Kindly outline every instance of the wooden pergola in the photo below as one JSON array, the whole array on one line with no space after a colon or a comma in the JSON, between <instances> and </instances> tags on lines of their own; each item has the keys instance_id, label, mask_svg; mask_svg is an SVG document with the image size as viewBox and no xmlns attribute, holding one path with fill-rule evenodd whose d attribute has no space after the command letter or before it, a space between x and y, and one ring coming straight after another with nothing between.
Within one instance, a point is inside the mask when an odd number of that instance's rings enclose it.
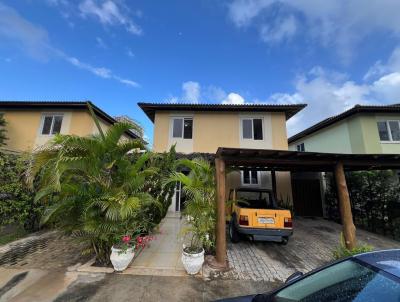
<instances>
[{"instance_id":1,"label":"wooden pergola","mask_svg":"<svg viewBox=\"0 0 400 302\"><path fill-rule=\"evenodd\" d=\"M352 250L356 245L356 230L353 220L349 195L346 182L345 171L381 170L392 169L400 169L400 154L345 154L289 151L233 148L228 148L220 147L217 151L215 159L217 191L217 215L216 238L216 265L221 268L226 267L226 222L225 217L226 189L225 185L226 175L225 176L226 167L241 169L247 168L255 170L285 171L296 172L333 172L335 176L341 220L346 247ZM273 186L275 187L274 180L273 178Z\"/></svg>"}]
</instances>

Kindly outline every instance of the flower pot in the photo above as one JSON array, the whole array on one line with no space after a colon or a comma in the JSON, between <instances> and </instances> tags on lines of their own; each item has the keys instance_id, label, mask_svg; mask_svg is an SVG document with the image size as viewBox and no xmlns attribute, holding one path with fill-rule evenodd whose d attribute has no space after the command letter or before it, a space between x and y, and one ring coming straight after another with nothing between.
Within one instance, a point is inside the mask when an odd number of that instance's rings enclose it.
<instances>
[{"instance_id":1,"label":"flower pot","mask_svg":"<svg viewBox=\"0 0 400 302\"><path fill-rule=\"evenodd\" d=\"M122 271L126 269L132 260L134 256L134 251L133 247L126 249L128 250L124 250L117 248L113 247L112 246L111 251L110 259L111 261L115 271Z\"/></svg>"},{"instance_id":2,"label":"flower pot","mask_svg":"<svg viewBox=\"0 0 400 302\"><path fill-rule=\"evenodd\" d=\"M202 266L204 262L204 249L201 250L201 252L195 253L191 253L184 249L182 252L182 262L185 269L188 274L193 275L198 273L202 267Z\"/></svg>"}]
</instances>

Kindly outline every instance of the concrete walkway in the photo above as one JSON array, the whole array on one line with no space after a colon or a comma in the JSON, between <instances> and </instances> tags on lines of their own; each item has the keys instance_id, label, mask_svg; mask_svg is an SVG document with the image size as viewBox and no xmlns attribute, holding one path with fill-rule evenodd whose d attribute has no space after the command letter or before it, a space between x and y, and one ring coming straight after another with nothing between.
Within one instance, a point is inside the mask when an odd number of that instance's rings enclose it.
<instances>
[{"instance_id":1,"label":"concrete walkway","mask_svg":"<svg viewBox=\"0 0 400 302\"><path fill-rule=\"evenodd\" d=\"M160 234L156 235L156 239L150 243L149 247L145 248L132 263L128 269L124 273L128 274L141 275L173 276L185 276L186 274L181 261L182 246L183 242L180 235L183 223L179 213L168 213L166 217L162 221L159 228Z\"/></svg>"},{"instance_id":2,"label":"concrete walkway","mask_svg":"<svg viewBox=\"0 0 400 302\"><path fill-rule=\"evenodd\" d=\"M112 273L114 274L83 274L75 272L53 271L34 269L6 269L0 267L0 301L36 302L93 301L130 301L134 302L173 301L212 301L218 299L235 296L266 292L279 285L275 283L234 280L215 280L206 282L198 278L186 277L140 276L136 276Z\"/></svg>"}]
</instances>

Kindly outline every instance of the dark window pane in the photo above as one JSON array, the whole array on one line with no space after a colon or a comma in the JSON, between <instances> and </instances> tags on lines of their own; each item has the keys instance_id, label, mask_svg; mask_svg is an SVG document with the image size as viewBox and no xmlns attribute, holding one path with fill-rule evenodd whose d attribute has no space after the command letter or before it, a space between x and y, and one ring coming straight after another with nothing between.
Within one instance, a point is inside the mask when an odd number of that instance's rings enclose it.
<instances>
[{"instance_id":1,"label":"dark window pane","mask_svg":"<svg viewBox=\"0 0 400 302\"><path fill-rule=\"evenodd\" d=\"M397 121L390 121L389 124L389 126L393 142L394 141L400 141L400 131L399 122Z\"/></svg>"},{"instance_id":2,"label":"dark window pane","mask_svg":"<svg viewBox=\"0 0 400 302\"><path fill-rule=\"evenodd\" d=\"M304 143L300 143L302 144L297 145L297 151L304 152L305 151L305 147Z\"/></svg>"},{"instance_id":3,"label":"dark window pane","mask_svg":"<svg viewBox=\"0 0 400 302\"><path fill-rule=\"evenodd\" d=\"M389 141L389 135L386 122L379 122L377 123L378 127L379 135L381 141Z\"/></svg>"},{"instance_id":4,"label":"dark window pane","mask_svg":"<svg viewBox=\"0 0 400 302\"><path fill-rule=\"evenodd\" d=\"M257 171L251 171L251 184L258 184L258 175Z\"/></svg>"},{"instance_id":5,"label":"dark window pane","mask_svg":"<svg viewBox=\"0 0 400 302\"><path fill-rule=\"evenodd\" d=\"M250 171L248 170L244 170L243 173L243 184L250 184Z\"/></svg>"},{"instance_id":6,"label":"dark window pane","mask_svg":"<svg viewBox=\"0 0 400 302\"><path fill-rule=\"evenodd\" d=\"M61 129L62 121L63 117L61 116L54 116L53 126L52 133L52 134L56 134L60 133Z\"/></svg>"},{"instance_id":7,"label":"dark window pane","mask_svg":"<svg viewBox=\"0 0 400 302\"><path fill-rule=\"evenodd\" d=\"M187 139L192 139L192 135L193 121L192 119L184 119L184 138Z\"/></svg>"},{"instance_id":8,"label":"dark window pane","mask_svg":"<svg viewBox=\"0 0 400 302\"><path fill-rule=\"evenodd\" d=\"M182 137L183 119L173 119L173 137L176 138L182 138Z\"/></svg>"},{"instance_id":9,"label":"dark window pane","mask_svg":"<svg viewBox=\"0 0 400 302\"><path fill-rule=\"evenodd\" d=\"M253 138L252 129L252 120L248 119L244 119L243 121L242 119L242 126L243 138L246 139L251 139Z\"/></svg>"},{"instance_id":10,"label":"dark window pane","mask_svg":"<svg viewBox=\"0 0 400 302\"><path fill-rule=\"evenodd\" d=\"M263 140L262 119L255 119L253 120L254 130L254 140Z\"/></svg>"},{"instance_id":11,"label":"dark window pane","mask_svg":"<svg viewBox=\"0 0 400 302\"><path fill-rule=\"evenodd\" d=\"M53 117L51 116L45 116L44 119L42 131L42 134L46 135L50 134L50 133L52 122Z\"/></svg>"}]
</instances>

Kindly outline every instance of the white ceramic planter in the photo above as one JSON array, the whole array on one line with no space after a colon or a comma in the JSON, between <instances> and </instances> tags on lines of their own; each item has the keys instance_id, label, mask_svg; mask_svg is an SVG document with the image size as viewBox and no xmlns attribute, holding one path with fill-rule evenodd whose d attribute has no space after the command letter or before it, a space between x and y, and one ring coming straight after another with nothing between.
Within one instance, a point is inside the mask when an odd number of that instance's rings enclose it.
<instances>
[{"instance_id":1,"label":"white ceramic planter","mask_svg":"<svg viewBox=\"0 0 400 302\"><path fill-rule=\"evenodd\" d=\"M182 262L185 269L187 273L192 275L197 274L200 270L204 262L204 249L201 249L203 250L199 253L191 254L193 253L188 253L184 251L182 251Z\"/></svg>"},{"instance_id":2,"label":"white ceramic planter","mask_svg":"<svg viewBox=\"0 0 400 302\"><path fill-rule=\"evenodd\" d=\"M117 248L112 247L111 250L112 251L110 257L110 259L115 270L116 271L122 271L126 269L132 260L134 256L134 250L133 248L129 248L125 251L122 250Z\"/></svg>"}]
</instances>

